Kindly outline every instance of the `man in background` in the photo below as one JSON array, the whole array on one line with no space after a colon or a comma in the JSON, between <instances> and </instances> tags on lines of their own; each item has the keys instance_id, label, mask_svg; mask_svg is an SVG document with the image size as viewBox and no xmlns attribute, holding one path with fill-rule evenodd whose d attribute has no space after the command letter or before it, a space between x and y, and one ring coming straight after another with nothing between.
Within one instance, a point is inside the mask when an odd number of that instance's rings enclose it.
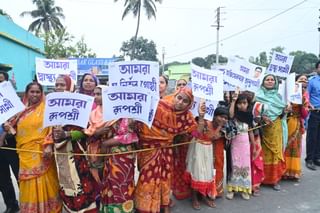
<instances>
[{"instance_id":1,"label":"man in background","mask_svg":"<svg viewBox=\"0 0 320 213\"><path fill-rule=\"evenodd\" d=\"M308 91L310 99L310 116L308 122L307 134L306 143L306 157L305 159L306 163L306 167L311 170L316 170L316 166L320 166L320 158L319 153L320 147L320 61L318 61L315 66L317 74L312 78L309 81L308 87Z\"/></svg>"},{"instance_id":2,"label":"man in background","mask_svg":"<svg viewBox=\"0 0 320 213\"><path fill-rule=\"evenodd\" d=\"M16 151L6 150L0 149L0 173L1 171L0 180L0 190L2 194L6 207L6 211L3 213L14 213L19 211L19 207L11 177L10 166L18 183L19 161ZM2 124L0 124L0 146L14 148L16 148L16 142L14 136L8 135L3 129ZM9 81L9 77L7 72L0 70L0 83L5 81Z\"/></svg>"}]
</instances>

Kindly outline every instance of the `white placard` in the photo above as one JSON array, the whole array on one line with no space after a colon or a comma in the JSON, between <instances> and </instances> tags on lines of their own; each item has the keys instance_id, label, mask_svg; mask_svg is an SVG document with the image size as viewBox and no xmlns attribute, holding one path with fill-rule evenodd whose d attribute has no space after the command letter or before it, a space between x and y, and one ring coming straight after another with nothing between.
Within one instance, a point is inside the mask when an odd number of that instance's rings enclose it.
<instances>
[{"instance_id":1,"label":"white placard","mask_svg":"<svg viewBox=\"0 0 320 213\"><path fill-rule=\"evenodd\" d=\"M289 75L292 65L294 58L294 56L291 56L283 53L275 52L274 52L272 56L272 59L270 65L269 65L267 70L266 73L273 74L277 76L283 77L287 77Z\"/></svg>"},{"instance_id":2,"label":"white placard","mask_svg":"<svg viewBox=\"0 0 320 213\"><path fill-rule=\"evenodd\" d=\"M73 80L76 85L77 81L77 60L58 60L52 59L36 58L36 70L37 80L41 85L50 86L54 86L55 84L56 78L60 75L69 75L72 80Z\"/></svg>"},{"instance_id":3,"label":"white placard","mask_svg":"<svg viewBox=\"0 0 320 213\"><path fill-rule=\"evenodd\" d=\"M290 73L286 81L286 87L287 101L293 103L298 104L302 104L302 84L295 81L296 75L295 73Z\"/></svg>"},{"instance_id":4,"label":"white placard","mask_svg":"<svg viewBox=\"0 0 320 213\"><path fill-rule=\"evenodd\" d=\"M279 83L278 93L280 94L281 98L284 103L287 103L287 99L286 88L286 81L284 80L282 80L281 83Z\"/></svg>"},{"instance_id":5,"label":"white placard","mask_svg":"<svg viewBox=\"0 0 320 213\"><path fill-rule=\"evenodd\" d=\"M92 109L94 98L90 96L82 94L77 93L61 92L54 92L47 95L46 98L45 113L43 125L45 127L59 125L73 125L78 126L83 128L87 128L88 123L90 114Z\"/></svg>"},{"instance_id":6,"label":"white placard","mask_svg":"<svg viewBox=\"0 0 320 213\"><path fill-rule=\"evenodd\" d=\"M235 91L236 87L236 86L233 85L224 80L223 81L224 85L223 86L223 91ZM220 67L216 68L224 74L225 73L227 68L224 66L218 66Z\"/></svg>"},{"instance_id":7,"label":"white placard","mask_svg":"<svg viewBox=\"0 0 320 213\"><path fill-rule=\"evenodd\" d=\"M205 119L211 121L213 120L214 114L215 109L216 109L219 102L217 101L207 100L205 101L206 107L206 112L204 118ZM194 102L191 109L190 110L192 113L194 117L200 116L199 115L198 111L201 99L202 98L196 97L194 98Z\"/></svg>"},{"instance_id":8,"label":"white placard","mask_svg":"<svg viewBox=\"0 0 320 213\"><path fill-rule=\"evenodd\" d=\"M137 87L143 88L150 92L151 96L159 97L159 63L151 61L124 61L122 62L118 62L110 63L109 71L109 83L110 87L117 86L127 87L127 90L134 91Z\"/></svg>"},{"instance_id":9,"label":"white placard","mask_svg":"<svg viewBox=\"0 0 320 213\"><path fill-rule=\"evenodd\" d=\"M157 103L152 103L152 97L149 91L146 92L146 90L138 87L133 91L129 91L128 88L121 86L111 86L113 87L104 88L102 92L103 104L103 117L105 121L109 121L114 119L125 118L132 118L141 121L145 123L149 126L152 124L154 115L150 113L155 113ZM152 112L151 106L155 108Z\"/></svg>"},{"instance_id":10,"label":"white placard","mask_svg":"<svg viewBox=\"0 0 320 213\"><path fill-rule=\"evenodd\" d=\"M191 73L192 83L192 91L194 96L202 98L209 100L217 100L215 101L223 100L223 74L221 71L217 70L210 70L191 64L191 69L192 69Z\"/></svg>"},{"instance_id":11,"label":"white placard","mask_svg":"<svg viewBox=\"0 0 320 213\"><path fill-rule=\"evenodd\" d=\"M250 78L246 77L245 82L244 89L252 92L256 92L260 87L261 85L265 74L266 68L261 66L258 66L254 64L250 63L251 65L250 73L249 77ZM252 69L253 68L255 69Z\"/></svg>"},{"instance_id":12,"label":"white placard","mask_svg":"<svg viewBox=\"0 0 320 213\"><path fill-rule=\"evenodd\" d=\"M240 59L236 57L229 57L228 59L228 63L223 70L224 74L224 81L231 85L234 85L238 87L242 90L247 90L253 92L255 92L260 88L265 70L265 68L256 65L242 59ZM225 91L230 91L230 89L229 89Z\"/></svg>"},{"instance_id":13,"label":"white placard","mask_svg":"<svg viewBox=\"0 0 320 213\"><path fill-rule=\"evenodd\" d=\"M11 83L7 81L3 81L5 82L0 83L0 124L2 124L10 118L16 114L24 110L25 106L17 95Z\"/></svg>"}]
</instances>

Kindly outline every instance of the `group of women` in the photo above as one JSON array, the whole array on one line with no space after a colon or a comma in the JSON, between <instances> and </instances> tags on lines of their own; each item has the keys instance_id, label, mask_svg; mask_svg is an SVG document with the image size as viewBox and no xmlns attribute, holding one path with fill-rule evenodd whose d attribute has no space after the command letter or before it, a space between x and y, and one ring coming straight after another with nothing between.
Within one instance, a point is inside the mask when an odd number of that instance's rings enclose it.
<instances>
[{"instance_id":1,"label":"group of women","mask_svg":"<svg viewBox=\"0 0 320 213\"><path fill-rule=\"evenodd\" d=\"M299 179L301 175L300 157L301 151L301 139L303 132L303 119L307 116L308 98L305 92L303 105L285 105L278 94L278 82L276 77L272 75L265 76L263 83L255 98L249 93L234 93L231 100L216 108L213 121L203 120L206 109L204 101L199 108L199 115L196 119L189 110L194 102L191 89L186 86L187 82L183 80L178 81L176 91L168 96L166 92L168 81L167 76L160 76L159 90L161 99L158 105L151 129L143 123L126 118L105 122L103 118L101 92L104 85L99 85L99 81L93 74L84 74L77 92L96 97L86 130L72 125L42 128L45 104L45 98L42 87L39 83L33 82L27 85L23 99L26 109L4 124L5 134L15 133L20 164L19 178L20 200L20 209L21 213L36 212L61 212L63 208L68 212L127 212L158 213L162 208L165 213L169 213L174 203L170 196L172 191L177 200L192 197L192 208L199 210L200 204L199 195L209 207L215 207L214 199L223 196L224 160L224 150L227 150L227 198L232 199L235 192L241 192L243 199L249 199L251 193L258 196L260 183L271 184L276 190L280 189L278 184L282 177ZM75 92L75 86L69 76L63 75L56 79L55 92ZM304 75L297 80L306 86L307 79ZM139 179L135 182L135 166L139 170ZM134 152L140 148L144 151Z\"/></svg>"}]
</instances>

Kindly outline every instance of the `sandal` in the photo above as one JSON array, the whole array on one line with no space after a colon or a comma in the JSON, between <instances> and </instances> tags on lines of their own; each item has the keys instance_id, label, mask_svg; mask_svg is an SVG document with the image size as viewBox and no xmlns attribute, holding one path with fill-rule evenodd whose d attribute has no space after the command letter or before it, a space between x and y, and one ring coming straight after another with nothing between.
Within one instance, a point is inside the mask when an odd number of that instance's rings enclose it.
<instances>
[{"instance_id":1,"label":"sandal","mask_svg":"<svg viewBox=\"0 0 320 213\"><path fill-rule=\"evenodd\" d=\"M234 192L227 192L226 197L228 200L232 200L234 196Z\"/></svg>"},{"instance_id":2,"label":"sandal","mask_svg":"<svg viewBox=\"0 0 320 213\"><path fill-rule=\"evenodd\" d=\"M201 208L200 204L198 200L192 200L192 208L195 210L200 210Z\"/></svg>"},{"instance_id":3,"label":"sandal","mask_svg":"<svg viewBox=\"0 0 320 213\"><path fill-rule=\"evenodd\" d=\"M276 191L280 191L281 189L280 185L279 184L275 184L273 187L274 190Z\"/></svg>"},{"instance_id":4,"label":"sandal","mask_svg":"<svg viewBox=\"0 0 320 213\"><path fill-rule=\"evenodd\" d=\"M208 197L203 197L203 199L206 204L207 205L212 208L215 208L216 206L216 205L213 200L206 198Z\"/></svg>"},{"instance_id":5,"label":"sandal","mask_svg":"<svg viewBox=\"0 0 320 213\"><path fill-rule=\"evenodd\" d=\"M250 195L247 193L243 193L245 192L241 193L242 198L245 200L250 200Z\"/></svg>"},{"instance_id":6,"label":"sandal","mask_svg":"<svg viewBox=\"0 0 320 213\"><path fill-rule=\"evenodd\" d=\"M252 196L257 197L259 197L261 195L259 190L255 190L257 191L253 191Z\"/></svg>"}]
</instances>

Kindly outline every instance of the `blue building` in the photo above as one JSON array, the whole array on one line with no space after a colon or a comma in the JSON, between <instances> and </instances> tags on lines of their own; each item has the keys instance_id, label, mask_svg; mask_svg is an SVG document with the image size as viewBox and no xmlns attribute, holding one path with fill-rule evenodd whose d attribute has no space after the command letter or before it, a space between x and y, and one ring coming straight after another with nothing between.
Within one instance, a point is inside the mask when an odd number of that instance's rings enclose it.
<instances>
[{"instance_id":1,"label":"blue building","mask_svg":"<svg viewBox=\"0 0 320 213\"><path fill-rule=\"evenodd\" d=\"M40 39L16 24L11 20L4 16L0 15L0 70L8 71L9 75L11 79L13 72L15 79L18 93L24 91L26 85L31 82L34 78L35 74L35 57L45 57L44 46L44 42Z\"/></svg>"}]
</instances>

